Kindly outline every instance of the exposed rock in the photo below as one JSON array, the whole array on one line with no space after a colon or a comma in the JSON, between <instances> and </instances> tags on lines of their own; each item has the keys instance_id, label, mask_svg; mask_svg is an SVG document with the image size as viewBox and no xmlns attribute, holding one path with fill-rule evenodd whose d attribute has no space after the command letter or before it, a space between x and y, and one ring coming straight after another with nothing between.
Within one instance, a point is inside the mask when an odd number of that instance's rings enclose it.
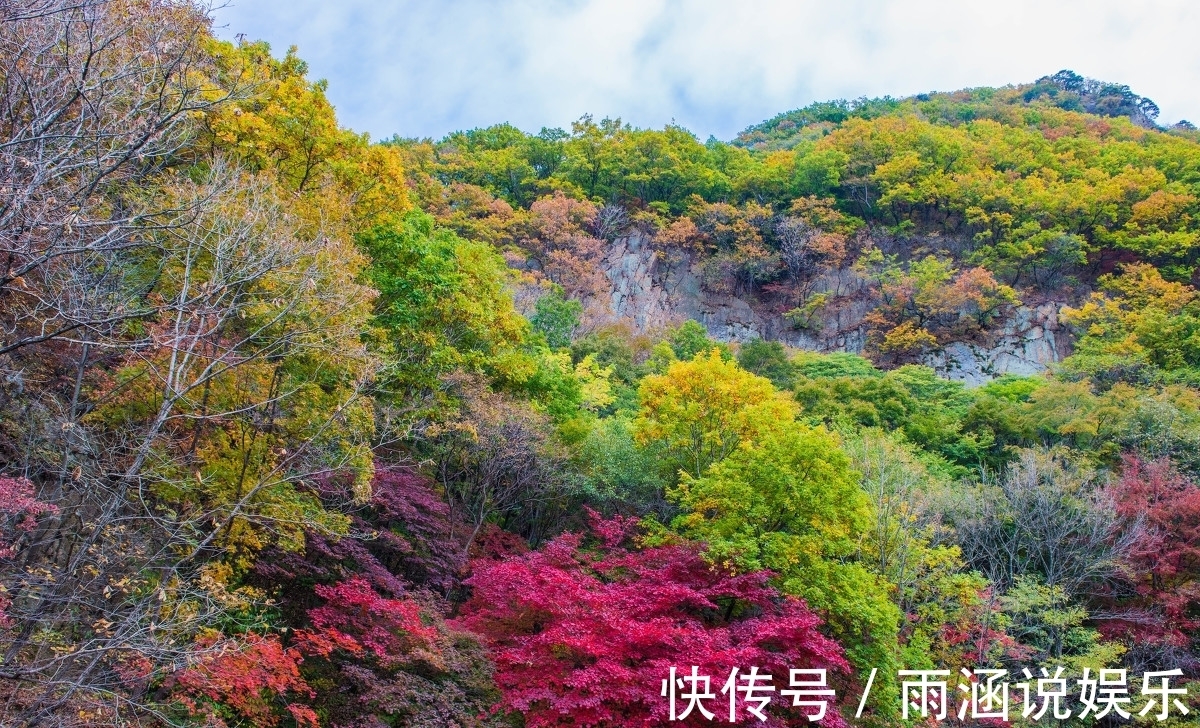
<instances>
[{"instance_id":1,"label":"exposed rock","mask_svg":"<svg viewBox=\"0 0 1200 728\"><path fill-rule=\"evenodd\" d=\"M1069 342L1066 330L1060 326L1059 315L1063 303L1049 302L1035 307L1019 307L1003 328L995 333L993 345L987 347L961 342L952 343L927 358L926 363L948 378L965 382L970 386L977 386L1004 374L1030 375L1041 372L1062 359L1068 352Z\"/></svg>"},{"instance_id":2,"label":"exposed rock","mask_svg":"<svg viewBox=\"0 0 1200 728\"><path fill-rule=\"evenodd\" d=\"M812 349L819 348L817 338L794 329L781 315L737 296L709 291L703 287L699 263L686 258L674 264L666 264L639 233L615 240L605 259L603 270L611 283L609 309L616 318L631 320L642 331L678 324L688 318L702 323L713 338L722 341L743 342L758 338L777 339L794 346Z\"/></svg>"},{"instance_id":3,"label":"exposed rock","mask_svg":"<svg viewBox=\"0 0 1200 728\"><path fill-rule=\"evenodd\" d=\"M778 340L790 346L811 350L862 353L867 333L862 321L870 306L849 296L826 312L821 331L801 331L792 326L775 307L755 299L714 292L703 287L699 262L686 258L667 264L640 233L615 239L604 260L604 272L611 284L608 307L614 317L629 320L641 331L658 329L690 319L703 323L711 337L720 341L743 342L758 338ZM1069 339L1058 318L1062 303L1050 302L1034 307L1020 307L1002 328L991 333L992 345L955 342L927 356L924 362L948 378L977 386L1006 373L1027 375L1040 372L1069 353ZM833 272L824 287L843 290L860 284L851 270Z\"/></svg>"},{"instance_id":4,"label":"exposed rock","mask_svg":"<svg viewBox=\"0 0 1200 728\"><path fill-rule=\"evenodd\" d=\"M641 235L618 238L607 253L604 263L604 271L612 285L610 309L615 316L633 321L641 331L671 325L685 317L675 311L672 297L668 294L665 281L666 267L658 265L659 260Z\"/></svg>"}]
</instances>

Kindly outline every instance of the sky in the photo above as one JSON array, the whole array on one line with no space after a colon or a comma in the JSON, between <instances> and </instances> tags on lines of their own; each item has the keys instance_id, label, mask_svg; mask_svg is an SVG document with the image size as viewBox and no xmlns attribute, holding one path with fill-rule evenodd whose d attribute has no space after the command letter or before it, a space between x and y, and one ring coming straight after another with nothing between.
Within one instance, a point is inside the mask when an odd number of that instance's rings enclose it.
<instances>
[{"instance_id":1,"label":"sky","mask_svg":"<svg viewBox=\"0 0 1200 728\"><path fill-rule=\"evenodd\" d=\"M310 77L328 79L328 95L344 125L378 139L392 136L440 138L449 132L507 122L534 133L543 127L567 127L582 115L618 117L638 127L660 127L674 120L704 139L711 135L727 141L749 125L818 100L911 94L1027 82L1066 68L1091 78L1126 84L1161 107L1160 124L1189 119L1200 125L1200 2L1169 0L775 0L223 0L229 3L213 12L218 36L267 40L279 55L293 44L309 65Z\"/></svg>"}]
</instances>

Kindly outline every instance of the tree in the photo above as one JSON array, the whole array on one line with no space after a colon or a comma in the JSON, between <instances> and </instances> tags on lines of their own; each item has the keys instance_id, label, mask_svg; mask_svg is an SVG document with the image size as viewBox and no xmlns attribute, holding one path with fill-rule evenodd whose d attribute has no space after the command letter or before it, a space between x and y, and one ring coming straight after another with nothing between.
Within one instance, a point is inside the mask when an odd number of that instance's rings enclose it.
<instances>
[{"instance_id":1,"label":"tree","mask_svg":"<svg viewBox=\"0 0 1200 728\"><path fill-rule=\"evenodd\" d=\"M1195 476L1200 466L1195 454L1200 438L1200 395L1193 388L1170 385L1159 390L1135 387L1119 381L1106 391L1095 393L1088 381L1066 382L1053 380L1030 394L1025 408L1038 437L1047 442L1069 446L1077 457L1100 465L1113 466L1119 463L1123 451L1130 450L1147 459L1170 458L1183 472Z\"/></svg>"},{"instance_id":2,"label":"tree","mask_svg":"<svg viewBox=\"0 0 1200 728\"><path fill-rule=\"evenodd\" d=\"M137 712L149 703L149 682L194 654L201 637L255 600L238 580L264 547L302 548L307 528L330 536L346 529L348 518L324 508L311 483L333 469L350 473L360 500L369 495L374 416L365 390L377 364L360 339L375 294L355 280L365 263L339 225L326 226L268 176L248 173L219 142L200 148L200 124L221 106L251 93L246 79L217 62L205 12L191 3L122 2L41 2L0 16L5 151L0 152L7 273L0 277L0 318L11 337L4 342L3 421L22 423L0 434L4 457L36 485L39 498L52 505L18 560L4 564L4 583L17 598L8 612L16 624L3 639L7 717L22 722L58 722L85 713L100 722ZM126 682L127 665L141 676Z\"/></svg>"},{"instance_id":3,"label":"tree","mask_svg":"<svg viewBox=\"0 0 1200 728\"><path fill-rule=\"evenodd\" d=\"M1085 243L1079 235L1069 234L1057 229L1043 229L1039 224L1031 222L1025 224L1008 239L980 248L974 258L1011 286L1029 285L1049 292L1078 282L1077 275L1086 262Z\"/></svg>"},{"instance_id":4,"label":"tree","mask_svg":"<svg viewBox=\"0 0 1200 728\"><path fill-rule=\"evenodd\" d=\"M909 360L952 341L968 339L982 335L995 323L1004 319L1021 302L1011 287L998 283L990 272L982 268L956 270L949 262L930 256L910 263L906 271L894 261L888 261L876 256L860 260L860 266L875 261L883 265L874 276L878 283L882 305L868 315L867 319L873 329L871 336L872 345L886 358L897 361Z\"/></svg>"},{"instance_id":5,"label":"tree","mask_svg":"<svg viewBox=\"0 0 1200 728\"><path fill-rule=\"evenodd\" d=\"M374 363L359 339L372 295L353 281L361 260L345 240L301 236L269 185L216 165L208 177L165 188L163 195L177 195L194 220L189 226L156 231L156 254L146 262L157 309L142 326L122 329L100 362L66 390L46 389L37 393L64 438L39 448L38 477L48 483L60 515L48 521L27 563L39 568L23 577L19 629L5 645L11 679L29 683L34 693L22 709L46 717L112 686L111 665L132 654L156 663L170 660L230 607L213 592L238 591L230 577L270 543L293 549L303 544L305 526L331 535L347 527L346 517L326 511L306 483L334 469L352 472L361 498L370 481L369 439L373 422L363 390ZM47 631L78 650L43 654L24 664L13 659Z\"/></svg>"},{"instance_id":6,"label":"tree","mask_svg":"<svg viewBox=\"0 0 1200 728\"><path fill-rule=\"evenodd\" d=\"M385 666L406 658L414 651L426 649L436 636L436 631L422 624L419 605L410 600L385 598L376 593L366 581L359 577L332 586L318 585L314 590L318 596L327 601L325 605L309 611L309 618L315 628L334 644L356 644L355 651L367 650Z\"/></svg>"},{"instance_id":7,"label":"tree","mask_svg":"<svg viewBox=\"0 0 1200 728\"><path fill-rule=\"evenodd\" d=\"M590 202L576 200L558 192L531 204L526 238L522 241L526 249L532 252L551 281L562 287L570 298L587 302L599 311L606 310L608 306L599 299L609 284L601 267L601 260L604 250L604 241L591 235L590 230L594 229L598 211Z\"/></svg>"},{"instance_id":8,"label":"tree","mask_svg":"<svg viewBox=\"0 0 1200 728\"><path fill-rule=\"evenodd\" d=\"M202 717L216 725L224 725L223 717L269 727L278 725L283 719L280 708L299 726L315 728L319 725L318 716L306 701L316 694L300 674L300 664L305 660L301 649L284 647L279 637L250 634L239 640L215 635L203 639L198 646L202 649L193 664L172 677L170 685L183 709L193 717Z\"/></svg>"},{"instance_id":9,"label":"tree","mask_svg":"<svg viewBox=\"0 0 1200 728\"><path fill-rule=\"evenodd\" d=\"M455 528L447 506L428 479L407 468L380 465L376 470L371 507L356 509L351 533L337 540L309 532L302 553L271 549L257 560L248 583L271 599L270 623L285 628L283 645L296 651L300 675L311 690L310 704L323 724L344 725L364 721L396 722L426 728L492 725L483 715L496 699L490 662L476 637L446 625L441 615L451 607L435 593L452 594L459 585L465 560L462 524ZM346 502L349 488L344 478L333 477L322 483L322 497L328 502Z\"/></svg>"},{"instance_id":10,"label":"tree","mask_svg":"<svg viewBox=\"0 0 1200 728\"><path fill-rule=\"evenodd\" d=\"M35 497L33 485L26 479L0 476L0 515L6 522L0 536L0 558L12 558L18 550L21 532L28 533L36 529L38 516L53 514L58 510L56 506L40 501Z\"/></svg>"},{"instance_id":11,"label":"tree","mask_svg":"<svg viewBox=\"0 0 1200 728\"><path fill-rule=\"evenodd\" d=\"M1063 665L1074 671L1085 666L1108 664L1125 651L1119 644L1100 644L1100 633L1083 625L1089 616L1087 609L1074 600L1063 586L1048 586L1041 582L1036 575L1025 574L1018 577L1000 600L1003 612L1010 619L1006 629L1019 643L1011 651L1014 661L1031 661L1051 665Z\"/></svg>"},{"instance_id":12,"label":"tree","mask_svg":"<svg viewBox=\"0 0 1200 728\"><path fill-rule=\"evenodd\" d=\"M312 605L298 598L308 588L356 577L366 578L377 592L399 596L412 586L446 595L458 585L465 562L465 524L456 520L432 478L414 469L377 462L374 469L369 503L355 504L352 474L338 473L320 479L319 494L326 507L350 507L350 532L341 538L308 530L303 551L288 551L274 546L258 557L247 581L258 588L274 590L284 585L295 588L277 598L284 606L289 618Z\"/></svg>"},{"instance_id":13,"label":"tree","mask_svg":"<svg viewBox=\"0 0 1200 728\"><path fill-rule=\"evenodd\" d=\"M1180 475L1166 458L1148 463L1129 453L1123 459L1120 477L1111 487L1118 514L1129 521L1143 524L1127 557L1133 589L1128 591L1119 590L1113 595L1118 606L1112 617L1100 625L1105 634L1123 638L1142 663L1153 665L1199 660L1193 636L1197 627L1195 586L1200 580L1200 487Z\"/></svg>"},{"instance_id":14,"label":"tree","mask_svg":"<svg viewBox=\"0 0 1200 728\"><path fill-rule=\"evenodd\" d=\"M379 293L375 315L391 364L380 387L395 406L405 407L408 399L421 399L440 388L438 378L458 368L521 382L532 364L520 351L530 325L515 311L511 297L504 287L508 273L503 259L488 245L464 240L444 229L438 229L430 215L412 211L396 225L376 227L359 234L357 243L373 260L363 276Z\"/></svg>"},{"instance_id":15,"label":"tree","mask_svg":"<svg viewBox=\"0 0 1200 728\"><path fill-rule=\"evenodd\" d=\"M833 634L843 643L857 669L877 667L886 675L896 658L900 611L890 602L887 582L854 559L857 542L868 534L873 510L835 436L823 428L788 422L754 440L743 441L727 457L711 466L700 478L684 473L676 487L668 489L668 495L683 511L670 525L684 536L707 544L706 558L717 564L729 564L746 571L771 570L782 593L799 596L828 619ZM896 686L888 679L881 683L885 695Z\"/></svg>"},{"instance_id":16,"label":"tree","mask_svg":"<svg viewBox=\"0 0 1200 728\"><path fill-rule=\"evenodd\" d=\"M902 663L912 668L922 664L931 668L974 669L996 655L1007 640L994 613L997 609L989 583L976 573L967 573L958 547L945 543L939 503L949 482L921 461L920 452L898 434L867 427L846 440L844 448L855 471L861 473L861 487L873 505L870 524L859 539L857 559L886 581L892 600L905 616L900 628Z\"/></svg>"},{"instance_id":17,"label":"tree","mask_svg":"<svg viewBox=\"0 0 1200 728\"><path fill-rule=\"evenodd\" d=\"M697 665L703 674L727 676L733 667L752 664L776 676L786 675L789 668L823 668L835 673L847 669L838 644L818 633L819 620L798 599L779 599L763 571L737 575L724 566L711 566L692 545L672 545L636 550L623 545L632 534L634 520L595 521L592 531L600 543L587 547L582 534L564 534L546 544L542 550L495 560L475 560L471 600L464 606L458 623L482 635L495 654L497 683L503 696L498 709L522 713L527 726L666 725L669 721L668 704L660 695L660 684L672 667ZM794 708L771 713L778 725L809 724ZM831 708L821 725L846 725L836 710ZM737 723L758 724L757 720L738 707Z\"/></svg>"},{"instance_id":18,"label":"tree","mask_svg":"<svg viewBox=\"0 0 1200 728\"><path fill-rule=\"evenodd\" d=\"M770 379L775 386L782 390L790 390L793 382L794 369L781 342L754 339L740 347L738 353L738 364L747 371Z\"/></svg>"},{"instance_id":19,"label":"tree","mask_svg":"<svg viewBox=\"0 0 1200 728\"><path fill-rule=\"evenodd\" d=\"M404 468L376 465L369 511L356 520L355 525L373 529L376 537L365 544L390 573L395 574L412 584L446 593L458 583L464 565L461 526L454 521L450 508L435 487L431 478Z\"/></svg>"},{"instance_id":20,"label":"tree","mask_svg":"<svg viewBox=\"0 0 1200 728\"><path fill-rule=\"evenodd\" d=\"M832 379L842 377L875 377L882 376L882 372L873 365L869 360L857 355L841 352L818 354L811 352L801 352L792 360L799 375L811 379Z\"/></svg>"},{"instance_id":21,"label":"tree","mask_svg":"<svg viewBox=\"0 0 1200 728\"><path fill-rule=\"evenodd\" d=\"M647 360L653 347L651 337L635 332L628 322L598 328L576 339L571 348L573 361L579 362L591 354L598 366L613 370L610 380L616 410L633 411L637 409L637 389L640 381L648 371Z\"/></svg>"},{"instance_id":22,"label":"tree","mask_svg":"<svg viewBox=\"0 0 1200 728\"><path fill-rule=\"evenodd\" d=\"M1107 384L1122 380L1134 382L1159 379L1195 380L1194 372L1200 365L1200 306L1195 289L1188 285L1165 280L1157 269L1147 264L1131 264L1124 267L1120 276L1107 276L1100 279L1101 292L1094 293L1081 307L1064 309L1064 318L1082 334L1074 352L1063 364L1071 371L1093 377Z\"/></svg>"},{"instance_id":23,"label":"tree","mask_svg":"<svg viewBox=\"0 0 1200 728\"><path fill-rule=\"evenodd\" d=\"M674 355L678 360L687 361L694 359L697 355L710 353L714 349L720 350L723 357L727 359L731 358L726 346L710 339L706 328L697 321L690 319L670 330L665 339Z\"/></svg>"},{"instance_id":24,"label":"tree","mask_svg":"<svg viewBox=\"0 0 1200 728\"><path fill-rule=\"evenodd\" d=\"M572 336L580 323L580 316L583 310L582 304L578 301L565 299L560 289L556 289L538 299L531 322L534 329L545 336L547 344L553 349L570 347Z\"/></svg>"},{"instance_id":25,"label":"tree","mask_svg":"<svg viewBox=\"0 0 1200 728\"><path fill-rule=\"evenodd\" d=\"M846 364L835 363L832 358L800 365L801 371L810 370L818 377L801 379L796 385L795 395L807 419L843 428L874 427L902 431L908 440L942 462L940 469L959 475L967 475L967 469L978 465L985 452L993 445L987 430L964 431L965 418L972 405L972 396L961 383L942 379L928 366L907 365L883 374L850 359ZM827 377L848 370L849 376Z\"/></svg>"},{"instance_id":26,"label":"tree","mask_svg":"<svg viewBox=\"0 0 1200 728\"><path fill-rule=\"evenodd\" d=\"M1007 589L1022 575L1037 575L1048 588L1062 587L1070 598L1086 593L1114 574L1136 540L1138 529L1124 529L1110 496L1093 480L1095 476L1054 452L1025 450L1000 479L985 482L964 498L952 518L964 558L1001 589Z\"/></svg>"},{"instance_id":27,"label":"tree","mask_svg":"<svg viewBox=\"0 0 1200 728\"><path fill-rule=\"evenodd\" d=\"M0 320L6 333L0 344L1 355L64 337L90 341L150 314L147 303L122 288L123 278L130 274L127 251L153 245L142 233L146 228L172 228L186 223L191 210L159 197L132 193L163 174L185 166L192 138L192 118L248 90L241 82L223 90L212 87L214 64L205 50L208 18L194 7L151 0L56 0L32 4L21 13L16 6L6 8L0 22L0 109L0 136L6 141L0 153L0 256ZM125 203L116 207L109 203L112 195L124 195Z\"/></svg>"},{"instance_id":28,"label":"tree","mask_svg":"<svg viewBox=\"0 0 1200 728\"><path fill-rule=\"evenodd\" d=\"M592 507L607 515L630 512L640 515L653 513L661 516L672 511L665 498L665 482L660 472L653 447L645 448L638 446L634 439L631 422L626 415L618 415L598 420L580 445L579 458L584 479L583 492Z\"/></svg>"},{"instance_id":29,"label":"tree","mask_svg":"<svg viewBox=\"0 0 1200 728\"><path fill-rule=\"evenodd\" d=\"M309 224L320 224L342 236L382 224L394 224L410 207L400 150L392 146L369 145L367 136L340 127L333 108L326 96L327 82L307 79L308 65L298 57L294 46L281 59L272 58L270 46L262 41L229 43L213 41L206 46L216 67L211 75L217 89L252 88L229 102L211 107L201 123L199 147L223 151L249 170L272 176L281 187L295 194L296 209Z\"/></svg>"},{"instance_id":30,"label":"tree","mask_svg":"<svg viewBox=\"0 0 1200 728\"><path fill-rule=\"evenodd\" d=\"M315 586L315 598L321 603L309 609L301 627L287 635L248 633L227 637L215 634L203 638L189 666L170 675L163 684L172 699L187 714L223 725L223 719L242 724L274 726L289 718L299 726L344 725L356 722L396 722L426 728L448 725L479 726L492 724L482 715L496 697L489 683L490 669L475 638L447 627L428 605L408 595L391 598L379 595L365 579L353 577L336 583Z\"/></svg>"},{"instance_id":31,"label":"tree","mask_svg":"<svg viewBox=\"0 0 1200 728\"><path fill-rule=\"evenodd\" d=\"M825 275L845 264L848 256L846 235L835 232L825 232L810 222L810 218L835 227L841 215L824 207L815 198L794 200L791 211L799 216L782 216L772 230L787 277L786 283L771 284L765 288L785 293L787 305L796 305L802 312L806 306L815 308L828 294L816 293L818 284Z\"/></svg>"},{"instance_id":32,"label":"tree","mask_svg":"<svg viewBox=\"0 0 1200 728\"><path fill-rule=\"evenodd\" d=\"M462 541L468 549L488 523L499 523L536 541L553 531L567 501L570 472L565 466L566 454L560 444L552 438L549 419L525 403L510 396L493 392L476 379L462 378L456 382L461 405L461 418L446 423L437 444L436 477L446 495L455 519L466 524L470 531Z\"/></svg>"},{"instance_id":33,"label":"tree","mask_svg":"<svg viewBox=\"0 0 1200 728\"><path fill-rule=\"evenodd\" d=\"M5 523L0 529L0 560L9 560L16 556L24 541L36 529L38 516L51 515L57 512L57 507L39 500L35 497L33 485L26 479L0 476L0 519ZM13 626L5 611L11 602L7 595L0 595L0 627ZM11 592L11 587L5 584L5 592Z\"/></svg>"},{"instance_id":34,"label":"tree","mask_svg":"<svg viewBox=\"0 0 1200 728\"><path fill-rule=\"evenodd\" d=\"M769 380L741 370L736 363L726 362L715 348L709 354L671 364L664 375L649 375L642 381L639 392L640 410L634 425L635 438L641 445L661 448L668 477L680 471L697 478L711 465L729 455L742 440L750 440L794 418L795 406L778 394Z\"/></svg>"}]
</instances>

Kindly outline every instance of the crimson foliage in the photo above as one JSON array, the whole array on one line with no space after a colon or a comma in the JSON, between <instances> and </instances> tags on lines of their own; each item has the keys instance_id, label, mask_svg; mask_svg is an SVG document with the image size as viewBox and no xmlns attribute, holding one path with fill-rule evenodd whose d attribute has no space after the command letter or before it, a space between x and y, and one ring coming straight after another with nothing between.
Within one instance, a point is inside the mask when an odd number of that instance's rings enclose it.
<instances>
[{"instance_id":1,"label":"crimson foliage","mask_svg":"<svg viewBox=\"0 0 1200 728\"><path fill-rule=\"evenodd\" d=\"M696 546L671 545L635 550L624 546L633 529L633 520L617 519L592 524L598 544L586 548L583 534L561 535L536 552L512 555L502 560L478 559L472 563L474 574L466 583L474 590L457 623L481 635L493 651L497 683L503 696L497 710L522 712L527 726L667 725L670 707L659 691L672 665L686 672L695 664L719 686L734 668L758 667L785 687L789 668L848 669L840 645L817 632L820 621L800 600L784 599L768 584L769 572L738 574L706 562ZM800 710L783 706L776 697L769 725L808 725ZM836 710L830 710L822 723L829 727L846 725ZM739 708L738 721L762 725Z\"/></svg>"},{"instance_id":2,"label":"crimson foliage","mask_svg":"<svg viewBox=\"0 0 1200 728\"><path fill-rule=\"evenodd\" d=\"M357 577L332 585L319 585L314 589L324 604L308 611L309 626L292 631L286 642L277 635L242 634L235 637L211 636L198 643L194 663L169 678L165 687L189 716L204 718L209 725L247 724L274 727L290 717L299 728L323 726L334 728L399 725L427 728L486 725L488 721L479 719L496 697L490 688L490 671L481 646L473 637L447 629L438 616L412 597L390 598L379 594L366 579Z\"/></svg>"},{"instance_id":3,"label":"crimson foliage","mask_svg":"<svg viewBox=\"0 0 1200 728\"><path fill-rule=\"evenodd\" d=\"M491 682L491 668L480 642L472 635L447 627L439 615L446 605L436 592L446 593L457 584L465 558L465 545L446 505L428 479L402 469L379 466L376 470L372 499L352 516L352 532L360 536L334 540L308 531L303 553L272 549L256 562L251 581L275 596L283 621L293 628L291 642L304 683L310 690L322 724L333 728L398 725L428 728L487 725L493 721L484 714L497 697ZM335 477L319 484L321 497L328 502L350 503L349 485Z\"/></svg>"},{"instance_id":4,"label":"crimson foliage","mask_svg":"<svg viewBox=\"0 0 1200 728\"><path fill-rule=\"evenodd\" d=\"M1200 626L1200 540L1200 487L1176 471L1168 459L1145 463L1131 454L1124 458L1122 473L1111 491L1120 515L1130 520L1143 519L1144 530L1130 557L1135 582L1133 599L1128 601L1123 617L1101 625L1107 634L1126 633L1141 645L1154 644L1166 648L1186 648Z\"/></svg>"},{"instance_id":5,"label":"crimson foliage","mask_svg":"<svg viewBox=\"0 0 1200 728\"><path fill-rule=\"evenodd\" d=\"M491 671L481 645L471 636L447 628L431 604L419 602L412 597L386 598L374 590L366 579L354 578L332 586L317 586L315 591L326 603L308 612L311 629L300 630L295 642L309 655L301 671L316 693L314 704L320 705L322 724L333 728L398 725L426 728L484 725L488 722L477 719L496 698L490 684Z\"/></svg>"},{"instance_id":6,"label":"crimson foliage","mask_svg":"<svg viewBox=\"0 0 1200 728\"><path fill-rule=\"evenodd\" d=\"M376 592L366 580L357 578L331 586L317 586L315 590L318 595L327 600L327 604L309 611L309 617L317 630L337 637L340 643L349 642L373 653L375 657L387 665L399 661L414 650L428 648L437 635L436 630L422 624L419 605L415 601L384 598Z\"/></svg>"},{"instance_id":7,"label":"crimson foliage","mask_svg":"<svg viewBox=\"0 0 1200 728\"><path fill-rule=\"evenodd\" d=\"M26 479L0 476L0 559L9 559L17 553L20 536L33 531L37 524L37 517L43 515L57 513L58 507L36 500L32 484ZM0 626L8 626L12 621L6 611L11 605L10 599L4 594L0 592Z\"/></svg>"},{"instance_id":8,"label":"crimson foliage","mask_svg":"<svg viewBox=\"0 0 1200 728\"><path fill-rule=\"evenodd\" d=\"M272 548L254 566L252 582L277 594L283 611L290 621L298 621L317 601L314 587L360 577L365 578L376 591L398 597L414 586L446 593L455 586L465 563L465 547L457 533L449 510L428 479L401 469L379 466L376 470L372 497L368 505L352 517L352 531L364 537L333 540L315 532L306 533L305 550L301 553ZM335 478L321 484L322 497L328 500L348 499L348 486Z\"/></svg>"},{"instance_id":9,"label":"crimson foliage","mask_svg":"<svg viewBox=\"0 0 1200 728\"><path fill-rule=\"evenodd\" d=\"M376 470L370 514L364 519L377 530L376 539L367 546L388 569L409 581L444 593L454 586L465 561L463 540L457 535L450 509L427 478L399 468L380 468Z\"/></svg>"},{"instance_id":10,"label":"crimson foliage","mask_svg":"<svg viewBox=\"0 0 1200 728\"><path fill-rule=\"evenodd\" d=\"M28 532L36 528L36 516L57 512L57 507L37 500L32 485L27 479L0 476L0 521L4 526L0 531L0 558L10 558L16 551L12 535L14 531Z\"/></svg>"},{"instance_id":11,"label":"crimson foliage","mask_svg":"<svg viewBox=\"0 0 1200 728\"><path fill-rule=\"evenodd\" d=\"M285 709L300 728L317 727L318 719L312 708L303 701L314 696L314 692L301 676L300 667L303 657L301 650L285 647L277 636L248 634L237 639L213 637L198 642L198 658L194 664L175 675L168 685L187 712L193 716L204 717L209 726L226 726L225 717L266 727L277 726L282 719L281 710Z\"/></svg>"}]
</instances>

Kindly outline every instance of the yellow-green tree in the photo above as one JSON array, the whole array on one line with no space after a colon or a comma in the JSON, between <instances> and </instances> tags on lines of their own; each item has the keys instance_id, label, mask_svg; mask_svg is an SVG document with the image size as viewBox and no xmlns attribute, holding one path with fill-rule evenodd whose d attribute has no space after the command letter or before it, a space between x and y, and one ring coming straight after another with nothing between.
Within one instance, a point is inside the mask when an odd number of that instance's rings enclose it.
<instances>
[{"instance_id":1,"label":"yellow-green tree","mask_svg":"<svg viewBox=\"0 0 1200 728\"><path fill-rule=\"evenodd\" d=\"M724 360L718 348L687 361L677 361L669 366L664 374L647 376L642 382L639 390L640 412L634 424L635 439L644 446L651 445L661 449L665 465L671 473L682 472L694 477L702 475L709 466L731 454L740 442L756 439L769 430L794 419L797 409L793 402L776 391L770 380L744 371L735 362Z\"/></svg>"},{"instance_id":2,"label":"yellow-green tree","mask_svg":"<svg viewBox=\"0 0 1200 728\"><path fill-rule=\"evenodd\" d=\"M682 535L706 543L708 559L744 570L773 570L781 591L801 597L827 617L834 635L845 647L855 667L864 671L879 667L881 675L895 675L901 612L888 596L895 588L856 558L859 540L868 533L873 519L872 505L862 490L836 435L819 426L777 420L755 437L742 440L735 450L700 477L683 474L678 485L668 489L668 496L685 511L671 523ZM883 680L881 696L895 693L891 680Z\"/></svg>"},{"instance_id":3,"label":"yellow-green tree","mask_svg":"<svg viewBox=\"0 0 1200 728\"><path fill-rule=\"evenodd\" d=\"M437 389L439 377L456 369L488 374L500 381L519 384L533 375L537 365L521 348L529 332L529 323L516 312L506 286L509 275L503 260L489 244L464 240L450 231L436 227L432 216L414 211L395 224L375 227L357 236L359 246L373 261L364 273L365 280L380 292L375 317L383 349L390 362L381 383L396 404L409 404Z\"/></svg>"},{"instance_id":4,"label":"yellow-green tree","mask_svg":"<svg viewBox=\"0 0 1200 728\"><path fill-rule=\"evenodd\" d=\"M296 194L294 209L310 226L322 228L322 233L348 236L373 225L394 222L410 208L402 161L405 155L397 147L370 144L368 137L341 127L326 95L327 83L307 79L308 65L298 57L293 46L282 59L273 58L266 42L234 43L211 41L210 48L218 70L213 81L215 95L229 88L250 88L238 101L217 106L204 116L200 147L212 154L230 155L249 170L271 174L284 189Z\"/></svg>"},{"instance_id":5,"label":"yellow-green tree","mask_svg":"<svg viewBox=\"0 0 1200 728\"><path fill-rule=\"evenodd\" d=\"M1101 291L1094 294L1079 307L1064 309L1064 318L1082 333L1075 352L1066 364L1072 370L1103 378L1188 378L1194 381L1195 368L1200 367L1200 303L1195 289L1189 285L1165 280L1159 271L1149 264L1129 264L1118 275L1101 278Z\"/></svg>"}]
</instances>

